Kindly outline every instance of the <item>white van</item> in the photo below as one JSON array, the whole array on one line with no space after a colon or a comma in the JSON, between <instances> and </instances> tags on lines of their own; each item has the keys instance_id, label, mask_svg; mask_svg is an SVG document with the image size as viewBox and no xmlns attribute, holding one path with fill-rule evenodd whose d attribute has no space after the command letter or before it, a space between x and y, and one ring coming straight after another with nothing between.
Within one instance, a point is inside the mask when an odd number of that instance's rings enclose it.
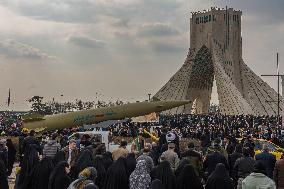
<instances>
[{"instance_id":1,"label":"white van","mask_svg":"<svg viewBox=\"0 0 284 189\"><path fill-rule=\"evenodd\" d=\"M103 129L97 127L90 131L79 132L73 133L73 134L69 136L69 138L73 138L73 136L77 133L79 134L80 138L84 135L86 134L90 136L92 138L99 138L101 142L105 144L107 152L108 151L110 150L109 143L109 131L103 131Z\"/></svg>"}]
</instances>

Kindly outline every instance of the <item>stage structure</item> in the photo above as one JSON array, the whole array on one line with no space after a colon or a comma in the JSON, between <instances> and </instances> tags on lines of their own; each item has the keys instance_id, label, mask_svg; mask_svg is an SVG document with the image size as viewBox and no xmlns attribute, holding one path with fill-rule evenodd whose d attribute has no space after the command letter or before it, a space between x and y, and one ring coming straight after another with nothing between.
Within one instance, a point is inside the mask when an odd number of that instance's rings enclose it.
<instances>
[{"instance_id":1,"label":"stage structure","mask_svg":"<svg viewBox=\"0 0 284 189\"><path fill-rule=\"evenodd\" d=\"M209 108L214 77L216 81L220 109L220 113L232 115L241 114L266 115L277 115L277 102L272 103L268 101L277 101L277 92L273 89L250 69L244 62L242 58L242 49L241 20L242 12L234 10L231 8L227 9L211 8L210 10L202 12L193 12L190 21L190 48L186 60L182 66L170 79L154 96L162 100L190 100L191 103L168 111L167 113L191 113L193 106L197 114L207 113ZM280 107L280 112L284 104L281 102Z\"/></svg>"}]
</instances>

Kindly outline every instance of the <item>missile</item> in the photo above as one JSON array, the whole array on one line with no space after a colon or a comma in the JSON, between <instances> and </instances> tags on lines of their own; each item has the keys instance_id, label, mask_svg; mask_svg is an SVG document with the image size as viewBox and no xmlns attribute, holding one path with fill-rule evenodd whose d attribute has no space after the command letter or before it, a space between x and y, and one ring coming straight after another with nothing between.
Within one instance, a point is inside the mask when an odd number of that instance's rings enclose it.
<instances>
[{"instance_id":1,"label":"missile","mask_svg":"<svg viewBox=\"0 0 284 189\"><path fill-rule=\"evenodd\" d=\"M38 131L62 129L85 125L89 125L109 120L118 120L146 115L155 112L161 112L167 110L184 105L189 103L190 101L183 100L185 101L150 101L131 103L116 106L99 108L66 113L64 113L42 116L44 115L28 115L22 116L23 128L32 129Z\"/></svg>"}]
</instances>

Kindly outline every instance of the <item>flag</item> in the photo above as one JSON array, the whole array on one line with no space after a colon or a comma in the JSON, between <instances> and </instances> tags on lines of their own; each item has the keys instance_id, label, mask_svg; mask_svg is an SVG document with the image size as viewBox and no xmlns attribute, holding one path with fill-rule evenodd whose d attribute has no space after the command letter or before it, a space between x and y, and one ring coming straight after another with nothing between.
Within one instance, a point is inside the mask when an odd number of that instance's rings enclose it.
<instances>
[{"instance_id":1,"label":"flag","mask_svg":"<svg viewBox=\"0 0 284 189\"><path fill-rule=\"evenodd\" d=\"M8 107L9 107L11 99L11 97L10 88L9 88L8 101L7 99Z\"/></svg>"}]
</instances>

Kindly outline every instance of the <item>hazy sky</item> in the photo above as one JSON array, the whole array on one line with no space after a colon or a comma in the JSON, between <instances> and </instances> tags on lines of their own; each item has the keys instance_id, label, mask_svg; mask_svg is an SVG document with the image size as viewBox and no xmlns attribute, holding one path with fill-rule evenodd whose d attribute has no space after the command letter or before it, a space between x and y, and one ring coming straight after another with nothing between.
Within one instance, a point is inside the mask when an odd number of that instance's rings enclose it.
<instances>
[{"instance_id":1,"label":"hazy sky","mask_svg":"<svg viewBox=\"0 0 284 189\"><path fill-rule=\"evenodd\" d=\"M155 94L183 64L189 47L189 24L190 12L207 9L213 6L223 7L227 6L243 11L242 25L243 47L243 59L258 74L276 73L276 52L280 52L280 69L284 74L284 0L278 0L155 0L17 0L0 0L0 77L1 81L0 90L0 110L7 109L8 88L11 88L12 102L11 108L15 110L28 109L27 99L35 95L43 96L47 100L55 99L61 101L80 99L87 100L94 100L99 97L108 100L126 100L133 101L146 99L148 93ZM262 78L275 88L276 88L276 80L269 78Z\"/></svg>"}]
</instances>

